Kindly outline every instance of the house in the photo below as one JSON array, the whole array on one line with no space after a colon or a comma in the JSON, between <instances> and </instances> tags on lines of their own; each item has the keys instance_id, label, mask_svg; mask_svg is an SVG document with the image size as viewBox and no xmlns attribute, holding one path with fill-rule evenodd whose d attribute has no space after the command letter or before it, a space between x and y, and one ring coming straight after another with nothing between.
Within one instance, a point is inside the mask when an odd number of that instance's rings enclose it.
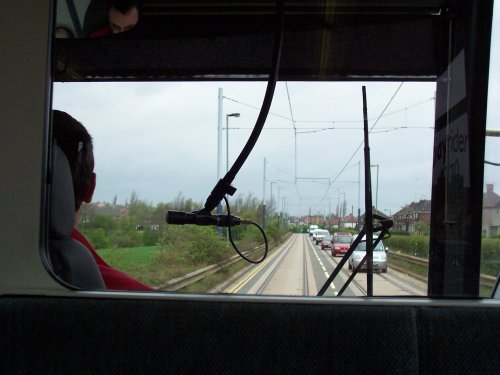
<instances>
[{"instance_id":1,"label":"house","mask_svg":"<svg viewBox=\"0 0 500 375\"><path fill-rule=\"evenodd\" d=\"M407 205L393 215L394 224L393 228L395 231L399 231L411 233L415 233L417 230L415 224L418 222L422 222L430 225L431 213L431 200L421 200L418 202L413 202Z\"/></svg>"},{"instance_id":2,"label":"house","mask_svg":"<svg viewBox=\"0 0 500 375\"><path fill-rule=\"evenodd\" d=\"M483 203L482 226L482 235L487 237L498 236L500 235L500 196L495 193L493 184L486 184L486 191L483 195Z\"/></svg>"},{"instance_id":3,"label":"house","mask_svg":"<svg viewBox=\"0 0 500 375\"><path fill-rule=\"evenodd\" d=\"M358 220L358 218L350 214L350 215L345 216L342 220L343 227L348 228L357 228Z\"/></svg>"}]
</instances>

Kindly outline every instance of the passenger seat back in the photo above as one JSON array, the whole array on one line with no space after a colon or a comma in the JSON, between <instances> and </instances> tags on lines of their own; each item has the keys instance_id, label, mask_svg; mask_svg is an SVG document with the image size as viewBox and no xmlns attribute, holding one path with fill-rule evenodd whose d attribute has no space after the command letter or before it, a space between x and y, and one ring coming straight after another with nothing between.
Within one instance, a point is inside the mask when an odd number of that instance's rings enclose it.
<instances>
[{"instance_id":1,"label":"passenger seat back","mask_svg":"<svg viewBox=\"0 0 500 375\"><path fill-rule=\"evenodd\" d=\"M50 211L49 252L49 257L54 273L64 281L72 286L83 289L105 289L105 284L93 256L85 246L71 237L71 233L74 225L75 207L73 184L70 166L66 156L55 140L53 146L51 176Z\"/></svg>"}]
</instances>

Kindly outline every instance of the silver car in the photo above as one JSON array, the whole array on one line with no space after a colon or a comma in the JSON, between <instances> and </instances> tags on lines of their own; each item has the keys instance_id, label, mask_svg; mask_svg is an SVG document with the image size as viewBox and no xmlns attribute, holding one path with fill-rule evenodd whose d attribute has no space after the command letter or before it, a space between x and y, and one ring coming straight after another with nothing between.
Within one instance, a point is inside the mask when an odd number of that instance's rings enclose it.
<instances>
[{"instance_id":1,"label":"silver car","mask_svg":"<svg viewBox=\"0 0 500 375\"><path fill-rule=\"evenodd\" d=\"M373 250L373 270L381 272L387 272L387 257L386 248L381 240ZM349 269L354 270L359 264L362 260L366 253L366 237L364 237L362 242L360 242L354 251L349 258L348 263ZM367 265L366 260L361 269L366 271Z\"/></svg>"}]
</instances>

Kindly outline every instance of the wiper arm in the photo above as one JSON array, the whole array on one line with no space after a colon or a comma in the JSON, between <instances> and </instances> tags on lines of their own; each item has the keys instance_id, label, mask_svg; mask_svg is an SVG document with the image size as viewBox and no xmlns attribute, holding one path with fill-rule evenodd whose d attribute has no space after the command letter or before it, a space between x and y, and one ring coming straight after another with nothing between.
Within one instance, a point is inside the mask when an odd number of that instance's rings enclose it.
<instances>
[{"instance_id":1,"label":"wiper arm","mask_svg":"<svg viewBox=\"0 0 500 375\"><path fill-rule=\"evenodd\" d=\"M352 243L349 249L345 254L316 296L323 296L326 291L356 248L366 233L365 227L363 228ZM373 244L374 249L381 240L384 239L389 232L389 230L393 225L393 221L377 215L373 215L374 219L379 220L379 225L373 227L373 232L381 232ZM343 295L342 294L348 286L362 266L366 259L366 254L363 259L356 269L355 269L346 282L339 291L337 296Z\"/></svg>"}]
</instances>

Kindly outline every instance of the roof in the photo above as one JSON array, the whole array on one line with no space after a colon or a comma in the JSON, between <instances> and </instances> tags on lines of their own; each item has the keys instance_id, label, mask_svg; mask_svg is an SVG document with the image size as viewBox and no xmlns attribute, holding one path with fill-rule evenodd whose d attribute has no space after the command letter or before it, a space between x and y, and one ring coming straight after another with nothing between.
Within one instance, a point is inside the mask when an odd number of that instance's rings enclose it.
<instances>
[{"instance_id":1,"label":"roof","mask_svg":"<svg viewBox=\"0 0 500 375\"><path fill-rule=\"evenodd\" d=\"M424 213L430 213L431 211L431 201L429 200L421 200L418 202L413 202L408 205L404 207L399 211L394 214L394 216L400 215L403 214Z\"/></svg>"},{"instance_id":2,"label":"roof","mask_svg":"<svg viewBox=\"0 0 500 375\"><path fill-rule=\"evenodd\" d=\"M487 208L494 207L498 206L500 203L500 196L494 192L492 191L487 191L487 192L483 194L483 208Z\"/></svg>"}]
</instances>

